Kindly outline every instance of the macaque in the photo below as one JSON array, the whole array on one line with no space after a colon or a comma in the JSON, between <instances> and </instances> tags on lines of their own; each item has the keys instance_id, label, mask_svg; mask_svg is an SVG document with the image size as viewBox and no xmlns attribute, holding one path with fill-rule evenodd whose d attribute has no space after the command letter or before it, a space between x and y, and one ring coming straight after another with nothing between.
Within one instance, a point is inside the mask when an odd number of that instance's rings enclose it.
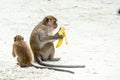
<instances>
[{"instance_id":1,"label":"macaque","mask_svg":"<svg viewBox=\"0 0 120 80\"><path fill-rule=\"evenodd\" d=\"M83 68L86 66L82 65L76 65L78 66L74 65L54 65L45 63L42 61L48 61L46 60L51 61L58 61L61 59L59 58L54 58L55 52L54 44L52 43L56 40L64 38L63 37L62 35L58 35L56 32L56 34L52 34L53 30L57 28L57 19L53 16L46 16L33 30L30 37L30 46L33 52L35 61L39 63L40 65L52 67L60 67L64 68L62 67L69 68Z\"/></svg>"},{"instance_id":2,"label":"macaque","mask_svg":"<svg viewBox=\"0 0 120 80\"><path fill-rule=\"evenodd\" d=\"M45 69L49 69L53 70L66 72L73 73L75 73L69 70L59 69L47 67L40 67L32 64L33 59L32 55L33 56L31 51L30 50L30 49L25 42L23 37L21 35L17 35L14 37L14 41L12 54L15 58L17 56L18 65L20 65L20 67L30 67L31 66L36 68Z\"/></svg>"}]
</instances>

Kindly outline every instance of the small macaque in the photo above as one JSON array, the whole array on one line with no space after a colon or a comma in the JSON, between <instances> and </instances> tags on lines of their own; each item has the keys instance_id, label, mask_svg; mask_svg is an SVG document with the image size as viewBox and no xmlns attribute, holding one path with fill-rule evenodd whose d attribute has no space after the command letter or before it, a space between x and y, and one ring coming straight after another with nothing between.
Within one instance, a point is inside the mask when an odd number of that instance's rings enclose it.
<instances>
[{"instance_id":1,"label":"small macaque","mask_svg":"<svg viewBox=\"0 0 120 80\"><path fill-rule=\"evenodd\" d=\"M46 60L51 61L58 61L61 59L59 58L54 58L55 52L55 48L53 42L56 40L61 39L64 37L61 35L56 34L58 33L54 34L53 35L53 31L57 28L58 23L57 25L57 19L53 16L46 16L33 30L30 37L30 46L33 52L35 61L39 63L40 65L52 67L60 67L64 68L62 67L69 68L83 68L86 66L82 65L77 65L79 66L73 65L67 65L69 66L65 65L54 65L45 63L42 61L48 61Z\"/></svg>"},{"instance_id":2,"label":"small macaque","mask_svg":"<svg viewBox=\"0 0 120 80\"><path fill-rule=\"evenodd\" d=\"M69 70L59 69L47 67L40 67L32 64L33 59L32 55L32 51L31 53L30 49L25 42L23 37L20 35L16 35L14 38L13 50L12 53L13 57L17 57L18 65L20 65L22 67L30 67L31 66L36 68L45 69L49 69L53 70L66 72L73 73L75 73Z\"/></svg>"}]
</instances>

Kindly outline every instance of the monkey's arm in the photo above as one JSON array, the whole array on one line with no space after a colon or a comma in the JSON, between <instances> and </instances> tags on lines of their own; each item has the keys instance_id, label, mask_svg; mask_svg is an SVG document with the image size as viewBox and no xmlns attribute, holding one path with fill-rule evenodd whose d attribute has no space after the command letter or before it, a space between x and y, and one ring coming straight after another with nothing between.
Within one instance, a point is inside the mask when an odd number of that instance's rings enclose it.
<instances>
[{"instance_id":1,"label":"monkey's arm","mask_svg":"<svg viewBox=\"0 0 120 80\"><path fill-rule=\"evenodd\" d=\"M45 39L47 40L51 40L54 39L52 40L56 39L54 40L59 39L63 39L63 36L61 35L55 35L53 36L46 36Z\"/></svg>"},{"instance_id":2,"label":"monkey's arm","mask_svg":"<svg viewBox=\"0 0 120 80\"><path fill-rule=\"evenodd\" d=\"M14 52L14 44L13 46L12 53L13 57L17 57L16 56Z\"/></svg>"},{"instance_id":3,"label":"monkey's arm","mask_svg":"<svg viewBox=\"0 0 120 80\"><path fill-rule=\"evenodd\" d=\"M52 40L53 41L59 39L63 39L63 36L61 35L56 34L52 36L53 35L44 35L44 33L40 33L38 36L39 40L42 41L51 41Z\"/></svg>"}]
</instances>

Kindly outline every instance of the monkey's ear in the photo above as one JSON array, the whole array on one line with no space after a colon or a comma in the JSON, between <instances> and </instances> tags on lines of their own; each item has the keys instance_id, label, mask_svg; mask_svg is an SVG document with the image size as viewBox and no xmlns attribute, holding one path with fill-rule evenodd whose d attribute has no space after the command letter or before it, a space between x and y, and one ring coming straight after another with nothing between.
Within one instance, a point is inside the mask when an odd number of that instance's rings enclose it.
<instances>
[{"instance_id":1,"label":"monkey's ear","mask_svg":"<svg viewBox=\"0 0 120 80\"><path fill-rule=\"evenodd\" d=\"M49 19L50 18L45 17L43 20L43 24L46 25L48 23Z\"/></svg>"},{"instance_id":2,"label":"monkey's ear","mask_svg":"<svg viewBox=\"0 0 120 80\"><path fill-rule=\"evenodd\" d=\"M16 41L16 37L14 37L14 41Z\"/></svg>"},{"instance_id":3,"label":"monkey's ear","mask_svg":"<svg viewBox=\"0 0 120 80\"><path fill-rule=\"evenodd\" d=\"M23 40L24 40L23 36L22 39Z\"/></svg>"}]
</instances>

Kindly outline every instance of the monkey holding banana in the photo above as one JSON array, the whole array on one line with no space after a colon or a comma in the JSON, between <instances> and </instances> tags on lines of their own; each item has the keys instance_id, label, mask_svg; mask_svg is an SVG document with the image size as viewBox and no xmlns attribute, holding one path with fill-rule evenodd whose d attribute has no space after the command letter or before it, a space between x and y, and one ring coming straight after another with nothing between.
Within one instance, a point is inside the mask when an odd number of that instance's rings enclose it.
<instances>
[{"instance_id":1,"label":"monkey holding banana","mask_svg":"<svg viewBox=\"0 0 120 80\"><path fill-rule=\"evenodd\" d=\"M52 34L53 30L55 30L56 29L58 25L57 24L57 20L54 16L48 15L50 16L46 16L33 30L30 37L30 46L33 52L35 61L41 65L45 66L54 67L74 68L83 68L86 66L82 65L54 65L45 63L42 61L48 61L46 60L51 61L58 61L61 59L59 58L54 58L55 52L55 48L53 43L55 40L62 39L63 37L62 35L58 35L56 32L56 34Z\"/></svg>"}]
</instances>

